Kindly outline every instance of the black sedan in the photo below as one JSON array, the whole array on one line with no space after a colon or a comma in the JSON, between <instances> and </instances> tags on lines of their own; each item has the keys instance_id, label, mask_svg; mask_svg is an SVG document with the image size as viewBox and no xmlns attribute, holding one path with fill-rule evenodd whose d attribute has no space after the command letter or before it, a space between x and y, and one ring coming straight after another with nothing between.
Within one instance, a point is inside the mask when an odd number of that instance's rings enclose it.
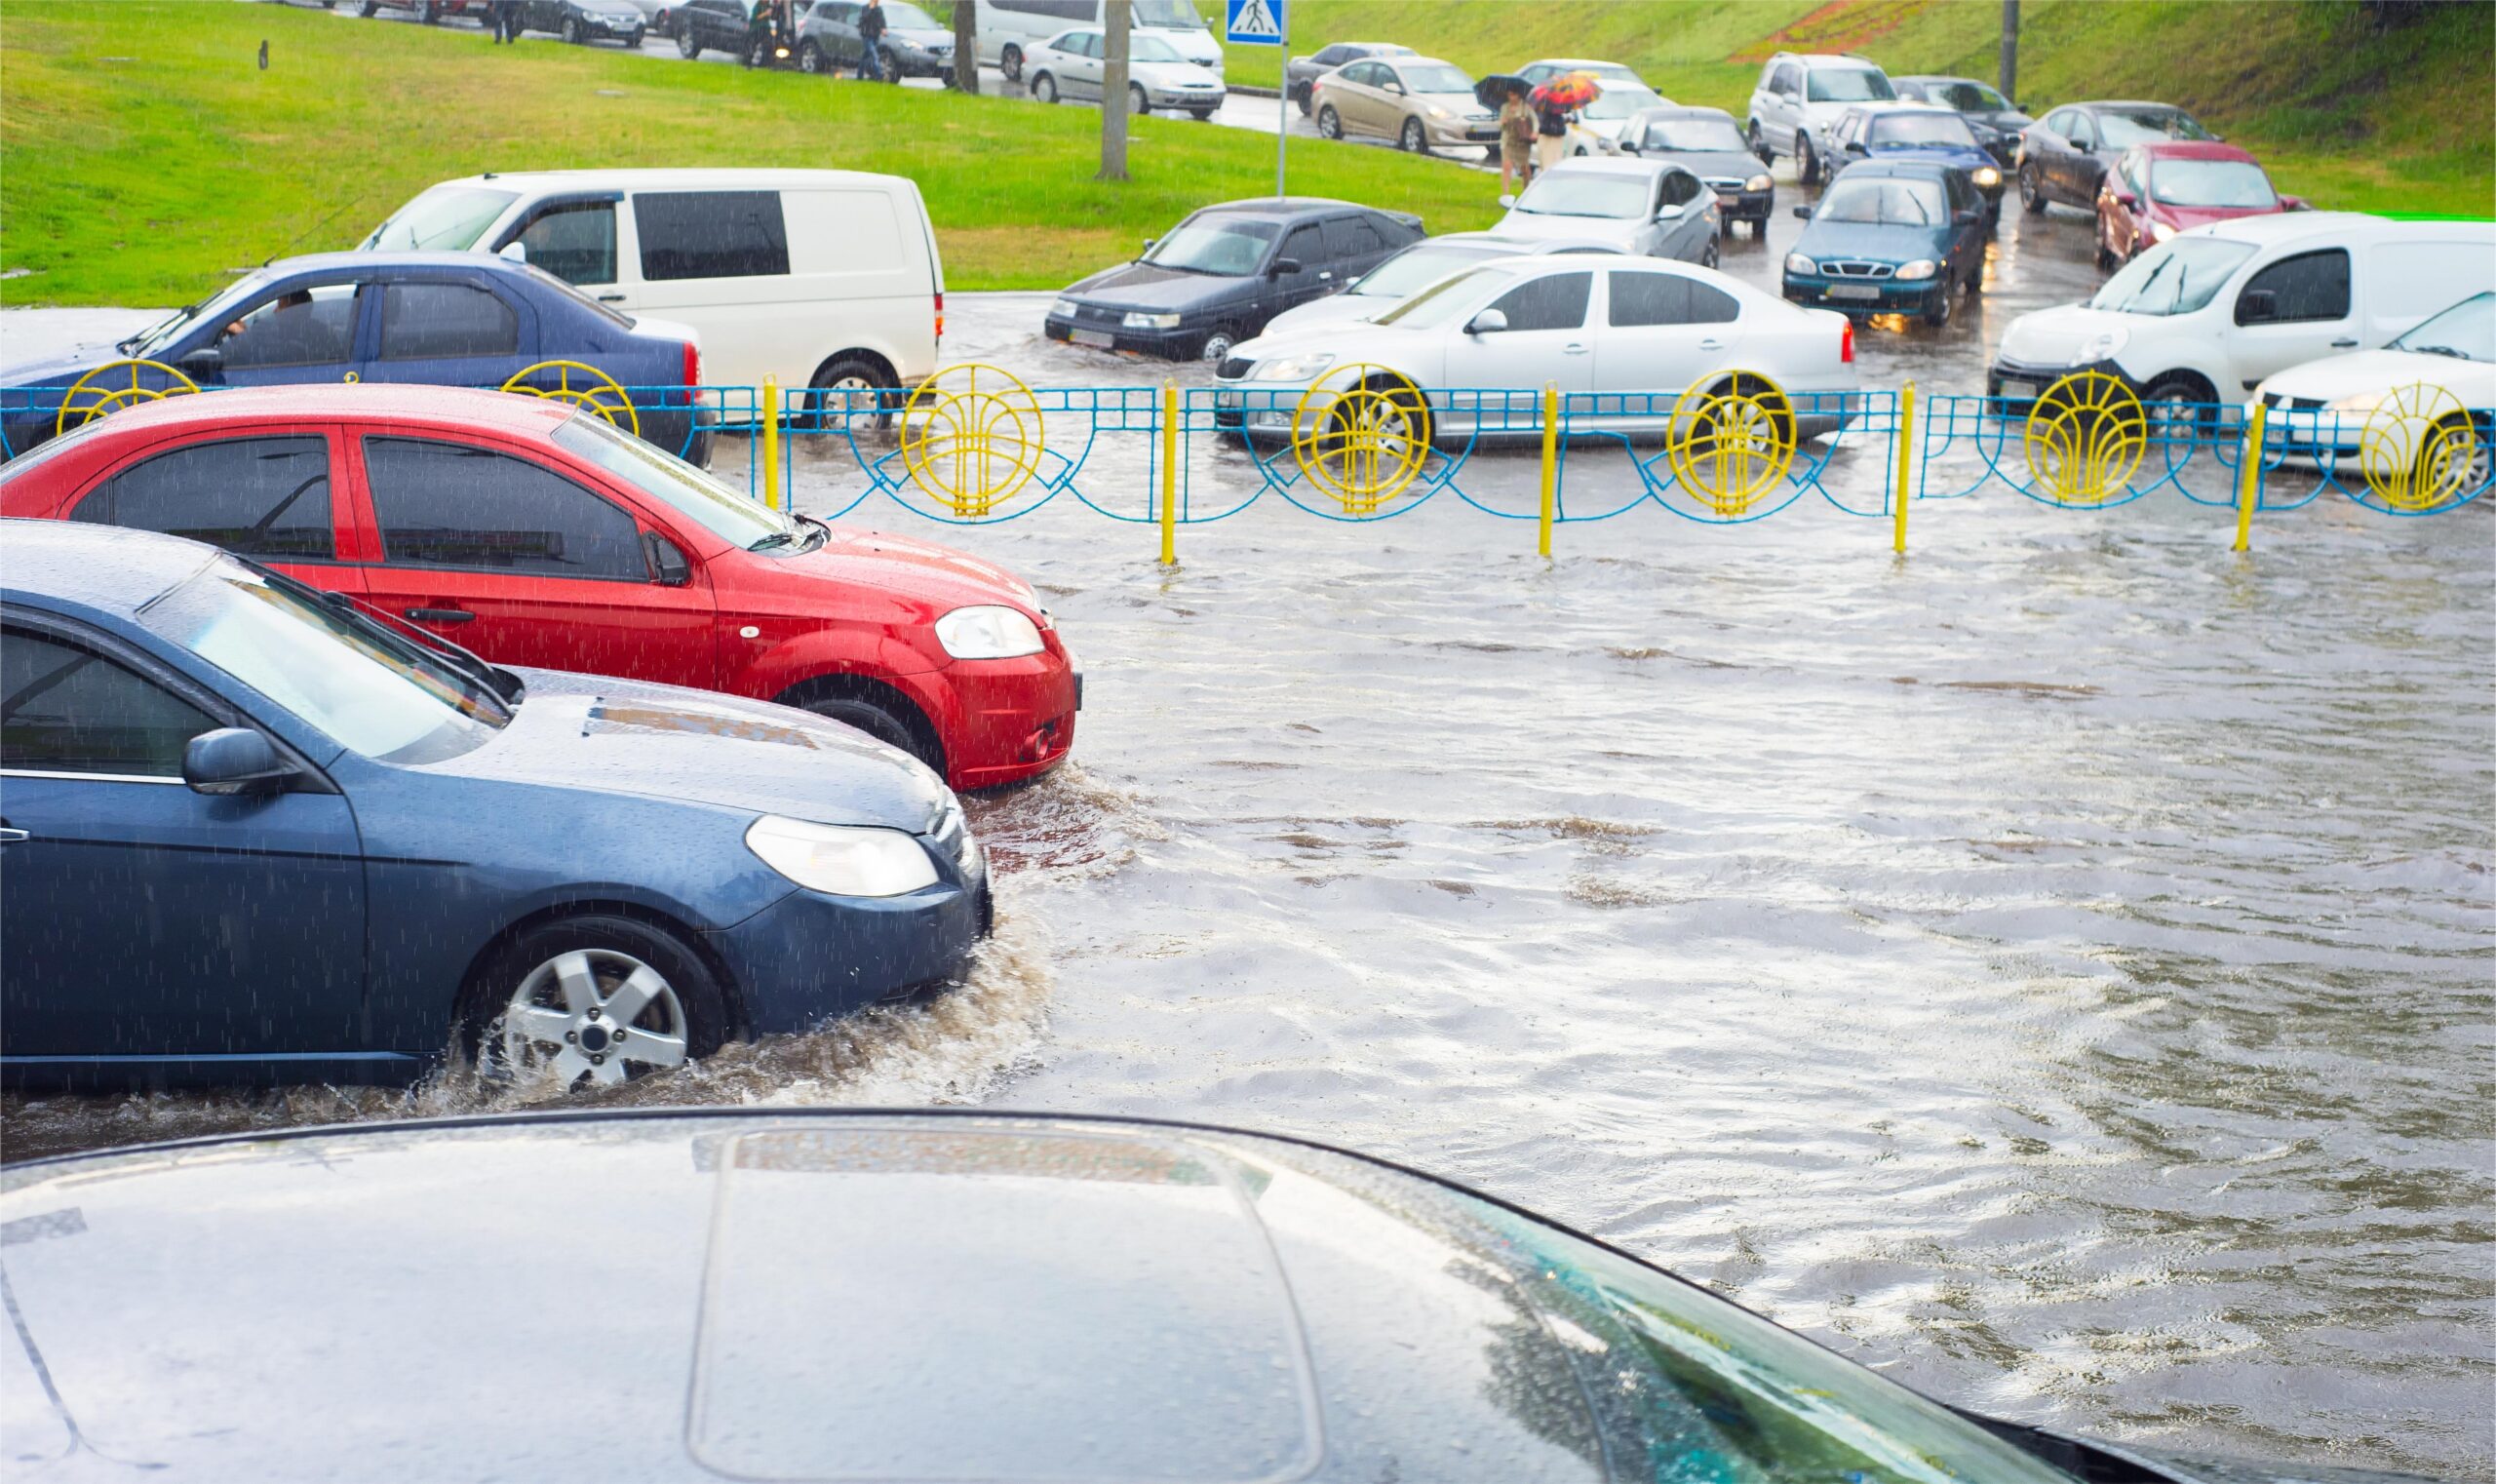
<instances>
[{"instance_id":1,"label":"black sedan","mask_svg":"<svg viewBox=\"0 0 2496 1484\"><path fill-rule=\"evenodd\" d=\"M1969 77L1923 75L1891 78L1892 87L1900 98L1924 101L1954 109L1964 116L1980 144L2007 170L2016 163L2019 136L2034 120L1993 87Z\"/></svg>"},{"instance_id":2,"label":"black sedan","mask_svg":"<svg viewBox=\"0 0 2496 1484\"><path fill-rule=\"evenodd\" d=\"M716 1108L482 1118L246 1135L19 1164L0 1198L17 1370L9 1452L23 1478L306 1479L1271 1481L1316 1484L1618 1484L1622 1481L1961 1481L1965 1484L2358 1484L2363 1470L2187 1460L1959 1412L1603 1242L1442 1180L1306 1142L1195 1125L980 1112Z\"/></svg>"},{"instance_id":3,"label":"black sedan","mask_svg":"<svg viewBox=\"0 0 2496 1484\"><path fill-rule=\"evenodd\" d=\"M1413 55L1413 49L1399 44L1377 42L1338 42L1322 48L1312 55L1291 57L1285 65L1284 84L1288 96L1304 116L1310 114L1312 86L1317 77L1352 61L1374 57Z\"/></svg>"},{"instance_id":4,"label":"black sedan","mask_svg":"<svg viewBox=\"0 0 2496 1484\"><path fill-rule=\"evenodd\" d=\"M634 51L643 45L646 22L642 11L628 0L525 0L520 12L523 30L555 33L567 43L581 45L597 41L612 41Z\"/></svg>"},{"instance_id":5,"label":"black sedan","mask_svg":"<svg viewBox=\"0 0 2496 1484\"><path fill-rule=\"evenodd\" d=\"M1643 109L1623 124L1618 142L1623 153L1681 166L1696 175L1717 197L1721 220L1728 231L1736 219L1750 222L1754 237L1764 236L1774 202L1774 178L1750 148L1738 125L1727 111L1711 107L1675 105Z\"/></svg>"},{"instance_id":6,"label":"black sedan","mask_svg":"<svg viewBox=\"0 0 2496 1484\"><path fill-rule=\"evenodd\" d=\"M2182 109L2164 103L2136 101L2091 101L2059 106L2022 131L2016 163L2021 203L2029 214L2043 213L2050 202L2058 202L2095 212L2097 192L2107 170L2132 145L2177 140L2213 140L2218 137Z\"/></svg>"},{"instance_id":7,"label":"black sedan","mask_svg":"<svg viewBox=\"0 0 2496 1484\"><path fill-rule=\"evenodd\" d=\"M1133 261L1084 278L1062 293L1047 312L1044 331L1049 338L1103 349L1133 351L1172 359L1221 359L1282 311L1336 292L1387 256L1424 236L1421 217L1324 198L1269 198L1220 204L1197 211Z\"/></svg>"}]
</instances>

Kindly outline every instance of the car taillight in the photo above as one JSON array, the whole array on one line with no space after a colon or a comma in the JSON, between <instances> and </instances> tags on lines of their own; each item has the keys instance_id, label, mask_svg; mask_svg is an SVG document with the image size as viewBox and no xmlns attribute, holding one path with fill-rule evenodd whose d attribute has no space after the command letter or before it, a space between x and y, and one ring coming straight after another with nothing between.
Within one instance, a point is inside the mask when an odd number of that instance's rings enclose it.
<instances>
[{"instance_id":1,"label":"car taillight","mask_svg":"<svg viewBox=\"0 0 2496 1484\"><path fill-rule=\"evenodd\" d=\"M683 343L683 378L686 386L698 386L701 382L701 359L699 345L691 340Z\"/></svg>"},{"instance_id":2,"label":"car taillight","mask_svg":"<svg viewBox=\"0 0 2496 1484\"><path fill-rule=\"evenodd\" d=\"M1841 354L1841 365L1852 365L1854 360L1854 334L1851 319L1842 326Z\"/></svg>"},{"instance_id":3,"label":"car taillight","mask_svg":"<svg viewBox=\"0 0 2496 1484\"><path fill-rule=\"evenodd\" d=\"M935 338L941 340L944 331L944 294L940 290L933 294Z\"/></svg>"}]
</instances>

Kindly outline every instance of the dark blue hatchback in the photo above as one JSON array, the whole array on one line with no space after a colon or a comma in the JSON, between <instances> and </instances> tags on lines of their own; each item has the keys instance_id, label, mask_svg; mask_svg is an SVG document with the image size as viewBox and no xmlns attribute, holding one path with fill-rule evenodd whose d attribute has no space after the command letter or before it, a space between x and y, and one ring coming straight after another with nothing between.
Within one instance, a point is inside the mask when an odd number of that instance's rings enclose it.
<instances>
[{"instance_id":1,"label":"dark blue hatchback","mask_svg":"<svg viewBox=\"0 0 2496 1484\"><path fill-rule=\"evenodd\" d=\"M990 916L985 864L951 792L908 756L812 714L703 692L557 672L498 670L449 647L424 647L352 606L206 545L153 533L66 523L7 521L0 626L0 1067L14 1081L360 1080L408 1076L460 1040L493 1064L572 1083L674 1067L744 1035L803 1030L835 1014L958 976Z\"/></svg>"},{"instance_id":2,"label":"dark blue hatchback","mask_svg":"<svg viewBox=\"0 0 2496 1484\"><path fill-rule=\"evenodd\" d=\"M1783 264L1783 296L1792 302L1836 309L1854 315L1914 313L1935 328L1948 322L1958 293L1975 290L1983 272L1985 211L1979 194L1965 171L1934 163L1878 160L1850 166L1824 192L1816 207L1797 207L1794 215L1811 222Z\"/></svg>"},{"instance_id":3,"label":"dark blue hatchback","mask_svg":"<svg viewBox=\"0 0 2496 1484\"><path fill-rule=\"evenodd\" d=\"M136 389L124 401L181 387L154 364L172 368L201 388L361 381L494 387L541 362L579 362L630 391L643 437L673 451L694 455L695 419L689 386L699 379L699 338L689 328L659 320L628 318L537 268L495 256L467 253L352 253L302 256L274 262L135 336L70 356L0 367L0 456L13 456L110 407L124 386ZM99 370L98 381L63 407L63 392ZM557 385L552 372L530 376L530 384Z\"/></svg>"},{"instance_id":4,"label":"dark blue hatchback","mask_svg":"<svg viewBox=\"0 0 2496 1484\"><path fill-rule=\"evenodd\" d=\"M1947 108L1911 101L1851 108L1830 131L1835 153L1829 163L1833 175L1865 160L1919 161L1952 166L1966 172L1986 203L1989 226L1997 224L2006 180L1999 160L1986 148L1964 114Z\"/></svg>"}]
</instances>

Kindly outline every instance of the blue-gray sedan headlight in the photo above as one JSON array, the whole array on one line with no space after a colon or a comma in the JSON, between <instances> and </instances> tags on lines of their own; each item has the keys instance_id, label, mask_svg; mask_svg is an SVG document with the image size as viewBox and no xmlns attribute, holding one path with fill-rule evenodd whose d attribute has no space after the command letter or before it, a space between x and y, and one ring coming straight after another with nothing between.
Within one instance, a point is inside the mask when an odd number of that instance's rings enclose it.
<instances>
[{"instance_id":1,"label":"blue-gray sedan headlight","mask_svg":"<svg viewBox=\"0 0 2496 1484\"><path fill-rule=\"evenodd\" d=\"M825 825L765 814L749 827L745 837L748 847L771 869L802 887L831 895L875 898L898 896L935 884L939 879L932 858L915 836L893 829Z\"/></svg>"}]
</instances>

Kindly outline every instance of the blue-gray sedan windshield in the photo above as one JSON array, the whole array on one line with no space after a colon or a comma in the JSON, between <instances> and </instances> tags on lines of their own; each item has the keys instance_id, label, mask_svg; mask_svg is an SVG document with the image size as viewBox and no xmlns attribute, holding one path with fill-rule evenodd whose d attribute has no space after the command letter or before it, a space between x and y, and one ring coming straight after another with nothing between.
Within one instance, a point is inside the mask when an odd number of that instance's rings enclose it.
<instances>
[{"instance_id":1,"label":"blue-gray sedan windshield","mask_svg":"<svg viewBox=\"0 0 2496 1484\"><path fill-rule=\"evenodd\" d=\"M1885 115L1872 121L1869 132L1870 142L1877 144L1945 144L1974 147L1975 141L1968 124L1958 114L1935 111Z\"/></svg>"},{"instance_id":2,"label":"blue-gray sedan windshield","mask_svg":"<svg viewBox=\"0 0 2496 1484\"><path fill-rule=\"evenodd\" d=\"M1557 170L1540 176L1518 199L1515 210L1533 215L1624 219L1643 216L1654 192L1653 181L1644 176L1605 174L1573 175Z\"/></svg>"},{"instance_id":3,"label":"blue-gray sedan windshield","mask_svg":"<svg viewBox=\"0 0 2496 1484\"><path fill-rule=\"evenodd\" d=\"M819 527L804 527L685 462L583 411L567 419L552 435L554 443L590 461L741 549L792 555L808 549L821 539Z\"/></svg>"},{"instance_id":4,"label":"blue-gray sedan windshield","mask_svg":"<svg viewBox=\"0 0 2496 1484\"><path fill-rule=\"evenodd\" d=\"M467 677L344 612L273 582L240 563L222 557L142 608L137 616L149 629L216 666L353 752L385 762L418 763L455 756L479 746L510 720L498 701Z\"/></svg>"},{"instance_id":5,"label":"blue-gray sedan windshield","mask_svg":"<svg viewBox=\"0 0 2496 1484\"><path fill-rule=\"evenodd\" d=\"M1244 277L1257 271L1277 232L1275 222L1225 215L1206 217L1185 223L1155 244L1143 260L1153 265L1221 276Z\"/></svg>"},{"instance_id":6,"label":"blue-gray sedan windshield","mask_svg":"<svg viewBox=\"0 0 2496 1484\"><path fill-rule=\"evenodd\" d=\"M2484 363L2496 362L2496 293L2482 293L2455 305L2419 324L2391 343L2391 349L2450 356Z\"/></svg>"},{"instance_id":7,"label":"blue-gray sedan windshield","mask_svg":"<svg viewBox=\"0 0 2496 1484\"><path fill-rule=\"evenodd\" d=\"M518 197L515 192L473 186L442 185L423 192L368 238L363 247L375 251L462 251L473 247L507 206Z\"/></svg>"},{"instance_id":8,"label":"blue-gray sedan windshield","mask_svg":"<svg viewBox=\"0 0 2496 1484\"><path fill-rule=\"evenodd\" d=\"M2251 245L2219 238L2183 237L2150 250L2122 269L2102 287L2088 304L2095 309L2163 316L2192 313L2206 305L2242 263L2255 252Z\"/></svg>"},{"instance_id":9,"label":"blue-gray sedan windshield","mask_svg":"<svg viewBox=\"0 0 2496 1484\"><path fill-rule=\"evenodd\" d=\"M1847 176L1831 187L1816 215L1817 220L1862 224L1931 226L1949 218L1942 187L1936 180Z\"/></svg>"}]
</instances>

